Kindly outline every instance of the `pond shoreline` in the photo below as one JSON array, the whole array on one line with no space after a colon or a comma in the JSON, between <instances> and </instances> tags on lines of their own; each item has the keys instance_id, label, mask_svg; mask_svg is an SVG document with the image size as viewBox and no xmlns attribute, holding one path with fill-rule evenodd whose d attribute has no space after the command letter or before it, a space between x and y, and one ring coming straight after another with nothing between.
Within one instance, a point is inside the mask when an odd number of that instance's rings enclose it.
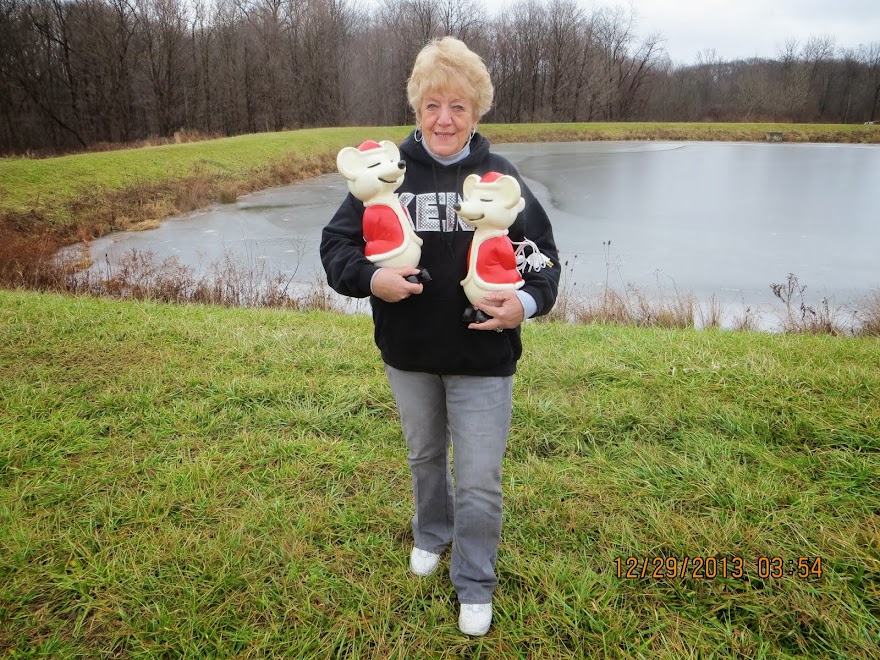
<instances>
[{"instance_id":1,"label":"pond shoreline","mask_svg":"<svg viewBox=\"0 0 880 660\"><path fill-rule=\"evenodd\" d=\"M410 132L411 126L313 129L256 134L161 146L78 154L46 159L0 158L0 233L34 236L49 234L66 244L101 236L114 231L155 226L161 219L203 208L213 203L234 201L239 195L335 171L335 157L340 148L378 137L400 141ZM481 132L494 143L585 141L710 141L765 142L769 134L782 134L783 143L827 143L880 144L880 126L758 123L631 123L529 124L490 124L481 126Z\"/></svg>"},{"instance_id":2,"label":"pond shoreline","mask_svg":"<svg viewBox=\"0 0 880 660\"><path fill-rule=\"evenodd\" d=\"M58 290L58 284L51 284L69 276L69 272L47 273L47 261L55 262L54 256L62 245L81 243L87 246L98 236L110 234L116 229L122 229L127 225L120 221L111 227L105 226L93 232L86 227L74 224L60 230L51 223L41 222L36 212L26 221L19 221L11 236L18 240L0 242L4 249L0 249L0 285ZM509 143L513 149L524 146L515 143L541 141L550 137L567 142L591 142L593 135L587 131L606 131L600 135L609 145L629 141L633 135L646 135L656 137L665 134L668 140L670 132L679 131L682 136L689 139L675 140L676 144L686 145L689 141L692 145L702 142L717 142L718 140L694 140L694 131L701 130L714 137L731 137L726 131L736 131L737 142L759 142L758 137L771 128L780 128L776 125L748 125L748 133L745 125L701 125L608 125L598 128L594 125L500 126L485 126L483 131L497 142ZM210 207L215 202L204 196L211 186L196 186L197 190L188 196L186 212ZM295 162L302 163L300 159L288 158L289 166L286 170L277 169L271 177L262 177L263 184L279 185L289 178L297 179L302 177L292 174ZM863 131L856 132L857 127L817 127L826 131L839 130L829 139L830 145L849 142L852 136L867 133ZM332 157L325 153L325 159L311 157L312 169L307 172L301 168L298 172L314 176L325 170L336 172ZM357 138L350 131L360 132L361 136L374 135L379 131L400 132L404 136L409 129L405 126L389 129L345 129L344 138L350 142L356 142ZM36 252L39 274L22 267L22 255L27 256ZM813 128L813 132L801 130L797 135L801 142L820 139L823 135ZM165 208L160 202L149 204L141 203L140 208L144 213L151 212L153 217L158 215L157 211ZM68 271L80 269L89 263L89 258L82 258L75 262L68 260L63 268ZM662 149L663 143L655 139L636 140L635 145L642 144L646 150L653 150L655 144ZM155 228L159 226L161 219L153 219L134 224L137 229ZM719 290L717 284L698 292L704 305L710 292ZM245 189L236 187L223 202L234 202ZM276 134L270 138L277 139L279 135L284 135L289 140L294 137L301 140L308 131L287 134ZM588 249L594 253L585 255L594 262L601 261L601 254L597 255L598 247L593 246ZM200 144L181 145L181 147L198 147L196 154L209 149L209 143ZM326 129L325 133L332 134L334 140L342 139L341 129ZM765 293L772 283L769 279L766 283L761 278L760 287ZM808 279L811 285L822 284L821 279L811 275ZM152 199L145 186L140 189L147 199ZM604 240L604 230L595 235L596 240ZM117 209L120 218L125 215L123 205ZM221 177L217 179L230 186L229 179ZM743 140L744 132L755 139ZM737 298L748 301L752 296L747 295ZM193 183L192 179L185 178L178 181ZM43 253L34 249L34 244L43 249ZM267 136L247 136L264 140ZM148 150L135 150L140 156ZM866 134L873 136L880 135L878 131ZM175 199L172 206L176 206L181 200ZM780 272L777 278L783 278L786 273ZM98 179L101 173L97 172L93 176ZM272 177L279 177L282 181L275 181ZM804 128L791 125L795 130ZM778 147L767 145L768 150ZM232 142L226 142L223 146L230 146ZM8 223L0 227L10 228ZM864 138L859 138L858 142L864 142ZM616 242L617 250L622 247ZM594 276L589 281L597 281ZM721 289L730 288L722 285ZM746 309L746 302L741 305ZM651 143L650 148L645 143ZM249 235L249 230L243 235Z\"/></svg>"},{"instance_id":3,"label":"pond shoreline","mask_svg":"<svg viewBox=\"0 0 880 660\"><path fill-rule=\"evenodd\" d=\"M873 269L865 270L864 247L875 239L866 224L865 194L850 171L873 171L879 151L852 145L769 145L733 143L609 142L497 145L496 152L511 159L550 215L564 265L562 320L621 322L630 325L745 327L767 331L800 326L838 327L845 333L858 324L852 313L875 282ZM291 298L316 300L310 285L323 277L317 253L321 229L347 191L343 179L334 174L254 193L232 203L175 219L157 231L114 234L90 243L90 256L100 268L108 261L125 261L133 249L141 256L153 252L157 262L172 258L192 269L194 280L206 273L227 271L263 273L248 279L292 283ZM770 293L774 283L784 283L791 272L800 277L809 290L792 290L794 311ZM830 235L824 207L845 208L854 221L839 216ZM728 200L720 198L732 190L741 190ZM823 172L827 164L839 174ZM189 284L189 290L206 288Z\"/></svg>"}]
</instances>

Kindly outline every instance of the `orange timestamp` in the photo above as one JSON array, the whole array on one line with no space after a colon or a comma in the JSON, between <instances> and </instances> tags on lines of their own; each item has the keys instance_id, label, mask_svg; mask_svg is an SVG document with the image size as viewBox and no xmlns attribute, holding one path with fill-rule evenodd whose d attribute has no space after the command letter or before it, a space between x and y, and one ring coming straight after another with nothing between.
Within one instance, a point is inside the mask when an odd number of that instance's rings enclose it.
<instances>
[{"instance_id":1,"label":"orange timestamp","mask_svg":"<svg viewBox=\"0 0 880 660\"><path fill-rule=\"evenodd\" d=\"M817 579L823 576L823 557L803 557L791 558L760 556L750 562L738 556L649 557L615 557L616 577L630 579L646 578L651 579L713 579L720 578L747 579L755 577L762 579L779 579L785 577L804 579Z\"/></svg>"}]
</instances>

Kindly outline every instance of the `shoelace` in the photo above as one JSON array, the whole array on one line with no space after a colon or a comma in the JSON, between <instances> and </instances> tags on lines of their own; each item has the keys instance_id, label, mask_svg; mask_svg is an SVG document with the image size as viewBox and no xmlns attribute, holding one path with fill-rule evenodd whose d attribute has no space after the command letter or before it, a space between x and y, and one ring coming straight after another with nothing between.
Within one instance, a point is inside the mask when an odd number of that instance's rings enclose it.
<instances>
[{"instance_id":1,"label":"shoelace","mask_svg":"<svg viewBox=\"0 0 880 660\"><path fill-rule=\"evenodd\" d=\"M475 615L482 614L486 611L489 606L488 604L464 604L463 607L463 613L466 618Z\"/></svg>"}]
</instances>

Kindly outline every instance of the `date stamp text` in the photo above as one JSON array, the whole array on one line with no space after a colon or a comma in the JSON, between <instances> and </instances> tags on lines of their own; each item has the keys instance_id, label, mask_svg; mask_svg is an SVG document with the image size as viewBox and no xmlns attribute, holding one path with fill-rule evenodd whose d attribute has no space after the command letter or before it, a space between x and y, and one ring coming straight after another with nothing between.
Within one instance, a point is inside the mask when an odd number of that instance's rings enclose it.
<instances>
[{"instance_id":1,"label":"date stamp text","mask_svg":"<svg viewBox=\"0 0 880 660\"><path fill-rule=\"evenodd\" d=\"M743 579L757 578L762 579L780 579L786 577L806 580L823 578L823 557L798 557L790 558L762 556L749 560L735 555L726 556L640 557L617 557L614 561L616 577L624 579L705 579L710 580L720 578Z\"/></svg>"}]
</instances>

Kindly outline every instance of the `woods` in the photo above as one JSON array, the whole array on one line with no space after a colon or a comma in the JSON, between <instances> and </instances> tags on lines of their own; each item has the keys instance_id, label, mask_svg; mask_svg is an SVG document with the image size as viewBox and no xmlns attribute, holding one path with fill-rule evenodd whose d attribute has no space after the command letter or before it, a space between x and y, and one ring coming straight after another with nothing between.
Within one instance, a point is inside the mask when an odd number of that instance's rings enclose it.
<instances>
[{"instance_id":1,"label":"woods","mask_svg":"<svg viewBox=\"0 0 880 660\"><path fill-rule=\"evenodd\" d=\"M724 61L713 51L701 52L692 65L674 65L666 53L663 34L640 34L637 16L625 9L601 7L588 12L572 0L520 0L499 16L489 16L480 5L459 0L382 0L371 7L348 0L0 0L0 153L55 152L187 133L227 135L320 126L412 124L413 117L406 101L405 84L415 53L431 38L448 34L461 38L485 58L496 87L495 105L483 121L505 123L540 121L778 121L856 123L877 120L880 113L880 41L850 49L838 48L832 36L815 36L804 42L784 41L776 58Z\"/></svg>"}]
</instances>

